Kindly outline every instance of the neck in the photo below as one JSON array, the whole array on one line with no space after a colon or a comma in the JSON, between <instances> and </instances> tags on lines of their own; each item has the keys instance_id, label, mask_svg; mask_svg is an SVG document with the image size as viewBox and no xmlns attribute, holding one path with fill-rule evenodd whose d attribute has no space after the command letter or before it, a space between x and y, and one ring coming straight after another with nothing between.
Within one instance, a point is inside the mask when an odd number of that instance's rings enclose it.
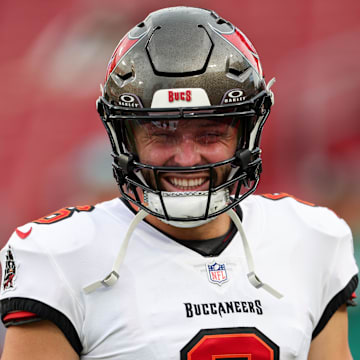
<instances>
[{"instance_id":1,"label":"neck","mask_svg":"<svg viewBox=\"0 0 360 360\"><path fill-rule=\"evenodd\" d=\"M231 220L227 214L221 214L213 220L207 223L197 227L189 228L181 228L170 225L163 222L159 219L154 216L150 215L147 216L146 219L149 223L161 231L179 240L206 240L222 236L229 230Z\"/></svg>"}]
</instances>

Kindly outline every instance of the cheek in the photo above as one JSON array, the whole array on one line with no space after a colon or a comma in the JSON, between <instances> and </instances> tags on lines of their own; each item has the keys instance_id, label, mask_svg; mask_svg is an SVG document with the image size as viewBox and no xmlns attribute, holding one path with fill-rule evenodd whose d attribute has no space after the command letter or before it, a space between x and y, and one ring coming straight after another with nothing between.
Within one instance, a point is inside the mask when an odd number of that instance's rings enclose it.
<instances>
[{"instance_id":1,"label":"cheek","mask_svg":"<svg viewBox=\"0 0 360 360\"><path fill-rule=\"evenodd\" d=\"M151 141L149 139L143 132L139 132L135 134L136 152L139 158L140 162L146 164L150 165L159 166L163 164L168 152L164 151L164 149L158 146Z\"/></svg>"},{"instance_id":2,"label":"cheek","mask_svg":"<svg viewBox=\"0 0 360 360\"><path fill-rule=\"evenodd\" d=\"M213 163L222 161L227 159L233 156L234 152L227 147L222 146L218 146L210 152L208 152L207 157Z\"/></svg>"},{"instance_id":3,"label":"cheek","mask_svg":"<svg viewBox=\"0 0 360 360\"><path fill-rule=\"evenodd\" d=\"M138 154L140 162L150 165L159 166L163 165L169 158L171 155L171 149L167 147L166 151L163 147L154 146L150 145L145 145L143 144L138 150Z\"/></svg>"},{"instance_id":4,"label":"cheek","mask_svg":"<svg viewBox=\"0 0 360 360\"><path fill-rule=\"evenodd\" d=\"M211 163L220 162L228 159L234 156L236 149L236 141L228 143L221 143L214 145L210 147L204 147L204 148L202 152L203 157L207 159L209 163Z\"/></svg>"}]
</instances>

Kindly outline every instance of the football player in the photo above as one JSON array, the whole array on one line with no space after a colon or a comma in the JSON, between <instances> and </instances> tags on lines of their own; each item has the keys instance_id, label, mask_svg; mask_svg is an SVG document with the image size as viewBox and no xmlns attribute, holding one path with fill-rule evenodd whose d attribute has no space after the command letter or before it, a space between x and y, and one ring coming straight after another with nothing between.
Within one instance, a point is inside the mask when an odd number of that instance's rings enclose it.
<instances>
[{"instance_id":1,"label":"football player","mask_svg":"<svg viewBox=\"0 0 360 360\"><path fill-rule=\"evenodd\" d=\"M252 195L258 183L261 170L260 136L274 100L270 82L265 82L258 54L252 44L240 30L212 11L187 7L175 7L156 11L127 33L116 48L110 60L97 109L111 141L114 175L121 193L121 197L93 206L68 207L18 228L2 251L3 282L1 288L2 320L8 328L2 360L37 359L209 360L214 359L290 360L351 359L347 336L347 306L358 283L351 233L346 223L329 210L297 199L287 194Z\"/></svg>"}]
</instances>

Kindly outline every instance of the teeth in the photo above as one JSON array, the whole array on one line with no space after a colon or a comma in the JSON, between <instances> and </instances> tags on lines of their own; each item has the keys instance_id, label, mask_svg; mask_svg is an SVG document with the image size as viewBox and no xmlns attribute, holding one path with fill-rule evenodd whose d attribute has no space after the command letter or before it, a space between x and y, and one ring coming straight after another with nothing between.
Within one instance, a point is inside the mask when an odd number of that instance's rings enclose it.
<instances>
[{"instance_id":1,"label":"teeth","mask_svg":"<svg viewBox=\"0 0 360 360\"><path fill-rule=\"evenodd\" d=\"M203 178L190 179L180 178L171 177L173 178L169 178L169 181L175 186L184 188L195 187L202 185L205 181L206 183L207 178L203 177Z\"/></svg>"}]
</instances>

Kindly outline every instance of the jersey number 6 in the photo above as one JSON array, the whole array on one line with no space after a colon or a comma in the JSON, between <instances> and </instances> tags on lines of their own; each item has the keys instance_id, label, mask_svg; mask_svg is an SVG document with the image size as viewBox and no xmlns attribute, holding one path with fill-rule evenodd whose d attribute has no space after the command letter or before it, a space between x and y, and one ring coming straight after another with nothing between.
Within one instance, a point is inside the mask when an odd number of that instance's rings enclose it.
<instances>
[{"instance_id":1,"label":"jersey number 6","mask_svg":"<svg viewBox=\"0 0 360 360\"><path fill-rule=\"evenodd\" d=\"M253 327L238 327L236 328L210 329L202 329L181 351L181 360L279 360L279 347L257 329Z\"/></svg>"}]
</instances>

